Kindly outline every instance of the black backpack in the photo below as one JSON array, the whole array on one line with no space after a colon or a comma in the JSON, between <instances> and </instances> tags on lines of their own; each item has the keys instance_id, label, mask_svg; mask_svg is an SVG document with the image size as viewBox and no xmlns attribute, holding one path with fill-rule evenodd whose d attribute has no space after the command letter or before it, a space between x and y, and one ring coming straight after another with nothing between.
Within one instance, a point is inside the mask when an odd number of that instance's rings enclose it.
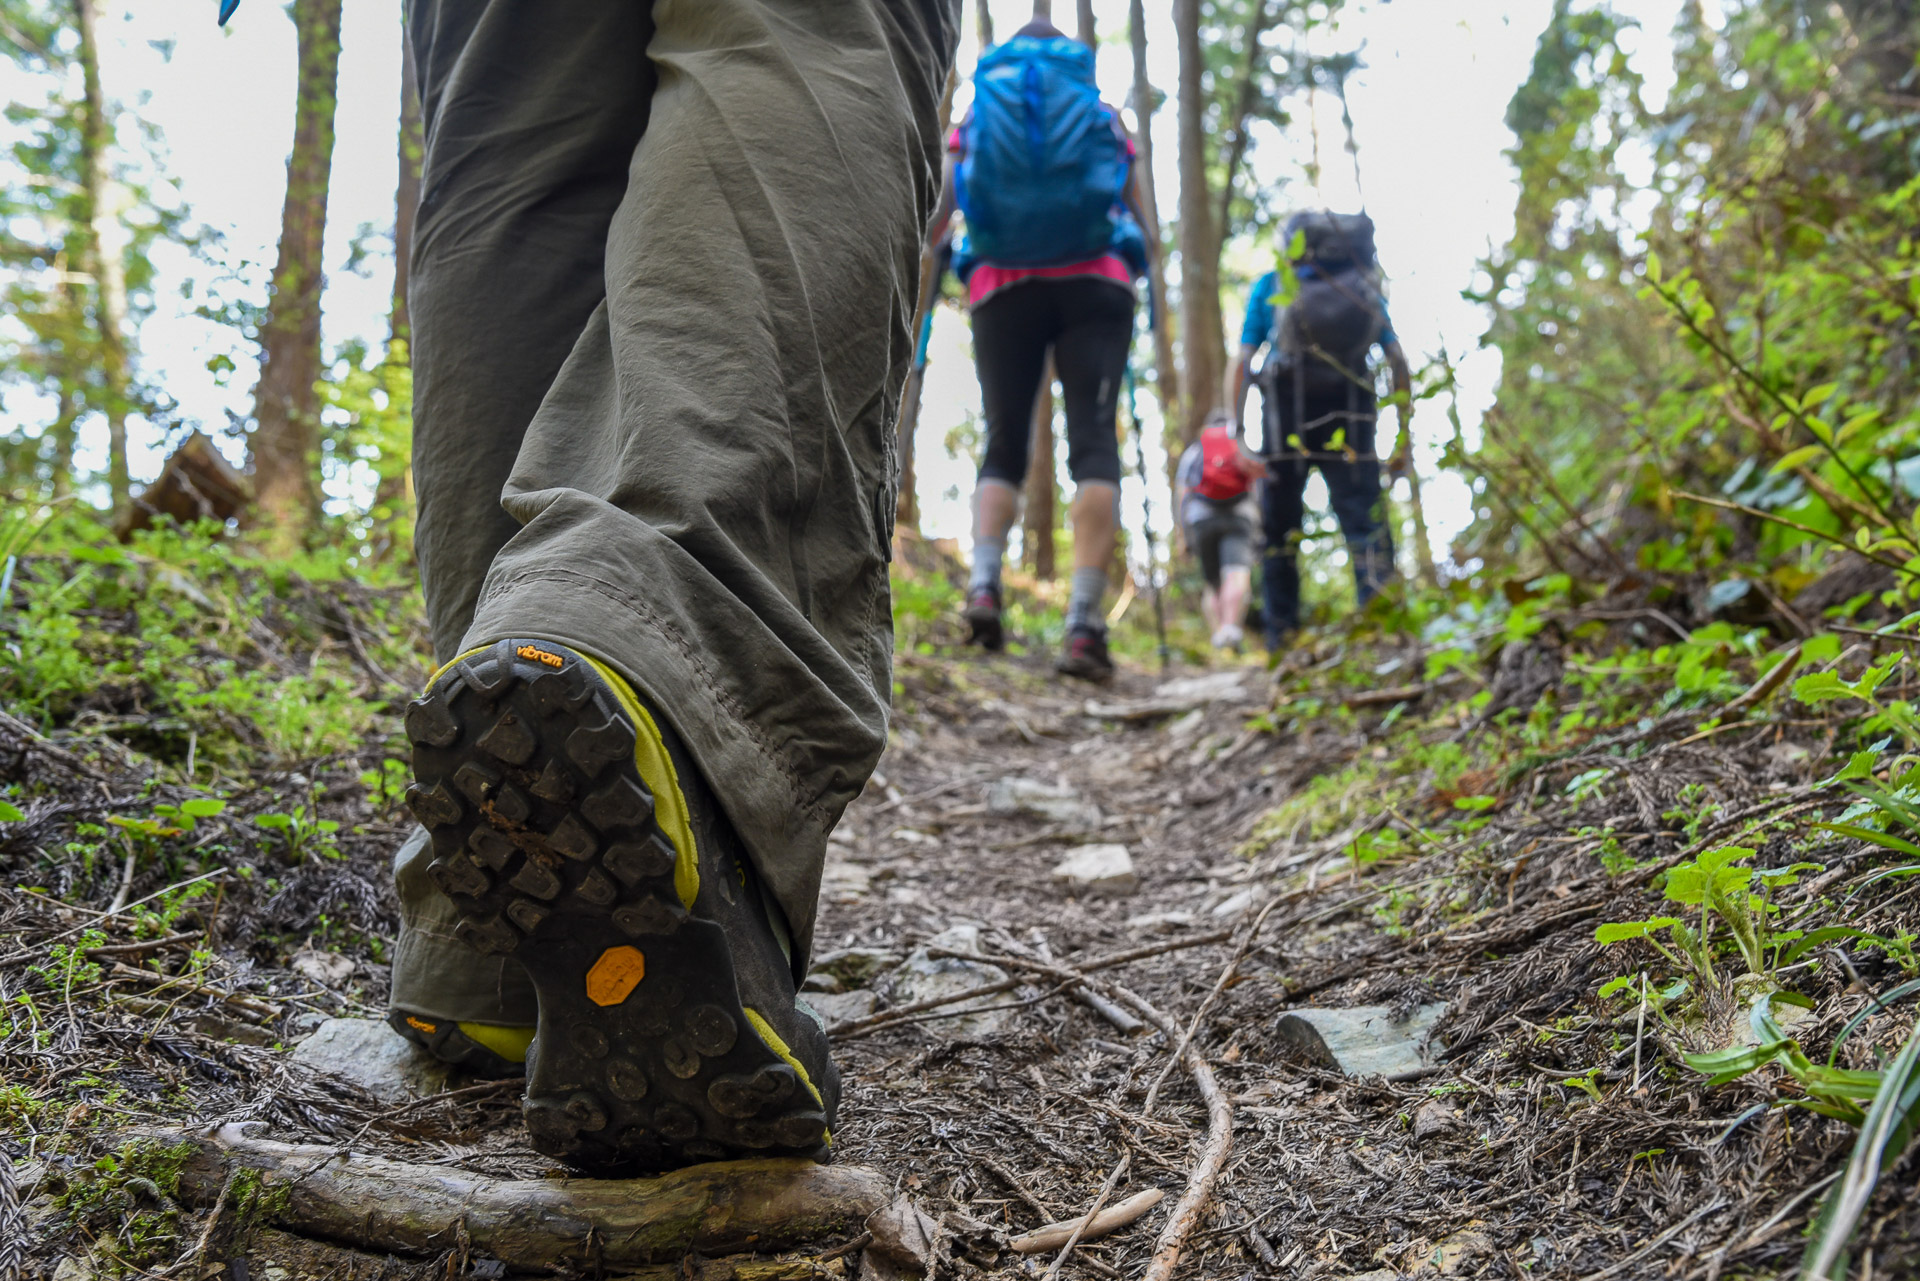
<instances>
[{"instance_id":1,"label":"black backpack","mask_svg":"<svg viewBox=\"0 0 1920 1281\"><path fill-rule=\"evenodd\" d=\"M1276 375L1294 374L1295 394L1322 395L1369 385L1370 350L1385 330L1385 309L1374 245L1374 224L1366 214L1346 215L1317 211L1296 214L1287 222L1286 239L1290 247L1297 233L1305 243L1295 266L1311 265L1314 271L1299 280L1296 296L1286 307L1276 310L1271 342Z\"/></svg>"}]
</instances>

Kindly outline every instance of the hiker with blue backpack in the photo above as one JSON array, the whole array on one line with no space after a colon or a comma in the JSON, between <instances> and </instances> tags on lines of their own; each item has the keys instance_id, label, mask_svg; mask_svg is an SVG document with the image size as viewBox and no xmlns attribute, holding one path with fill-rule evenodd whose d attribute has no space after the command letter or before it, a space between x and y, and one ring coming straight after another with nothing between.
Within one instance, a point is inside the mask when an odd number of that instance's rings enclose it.
<instances>
[{"instance_id":1,"label":"hiker with blue backpack","mask_svg":"<svg viewBox=\"0 0 1920 1281\"><path fill-rule=\"evenodd\" d=\"M1400 442L1386 469L1394 476L1405 470L1411 408L1409 367L1387 313L1370 217L1314 211L1293 214L1283 230L1288 260L1256 281L1249 297L1234 380L1234 415L1243 438L1247 390L1258 382L1263 399L1261 446L1249 456L1264 466L1266 478L1259 488L1265 546L1262 565L1267 645L1277 653L1300 626L1298 548L1304 525L1304 488L1316 466L1328 489L1330 504L1346 543L1358 600L1364 607L1396 574L1376 443L1377 409L1372 352L1378 347L1390 368L1401 419ZM1254 369L1263 348L1266 361Z\"/></svg>"},{"instance_id":2,"label":"hiker with blue backpack","mask_svg":"<svg viewBox=\"0 0 1920 1281\"><path fill-rule=\"evenodd\" d=\"M1146 248L1132 171L1133 148L1117 112L1098 97L1092 50L1038 17L979 59L971 111L951 136L945 200L935 217L935 235L943 234L955 206L965 217L965 236L954 254L954 271L968 288L975 358L985 412L986 442L974 498L973 561L964 614L972 642L994 651L1004 647L1002 563L1028 468L1034 413L1050 350L1063 393L1070 476L1077 486L1071 509L1074 551L1064 648L1055 669L1070 676L1104 683L1113 673L1101 608L1117 538L1120 464L1116 413L1134 330L1135 280L1146 271Z\"/></svg>"}]
</instances>

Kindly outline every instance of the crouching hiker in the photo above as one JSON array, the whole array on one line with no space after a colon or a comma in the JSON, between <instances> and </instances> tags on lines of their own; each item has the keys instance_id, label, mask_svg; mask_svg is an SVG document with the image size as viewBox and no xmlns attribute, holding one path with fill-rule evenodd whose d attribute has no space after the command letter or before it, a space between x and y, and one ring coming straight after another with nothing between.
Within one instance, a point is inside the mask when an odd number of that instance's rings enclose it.
<instances>
[{"instance_id":1,"label":"crouching hiker","mask_svg":"<svg viewBox=\"0 0 1920 1281\"><path fill-rule=\"evenodd\" d=\"M1213 414L1201 434L1183 453L1176 471L1176 509L1186 545L1199 561L1204 582L1202 607L1214 649L1238 651L1243 639L1243 622L1250 592L1254 528L1252 485L1264 468L1241 450L1228 413Z\"/></svg>"},{"instance_id":2,"label":"crouching hiker","mask_svg":"<svg viewBox=\"0 0 1920 1281\"><path fill-rule=\"evenodd\" d=\"M1078 488L1072 503L1073 565L1065 646L1056 670L1085 680L1106 681L1112 674L1101 607L1117 539L1120 465L1116 427L1118 403L1134 329L1134 280L1145 271L1146 257L1131 166L1133 148L1115 110L1097 95L1093 51L1038 17L979 60L973 107L951 139L947 189L953 196L936 215L935 233L942 234L956 202L966 221L965 237L954 256L954 272L968 287L976 363L984 404L986 443L974 500L973 563L964 615L972 642L994 651L1003 646L1001 566L1029 463L1033 418L1050 351L1063 390L1070 475Z\"/></svg>"},{"instance_id":3,"label":"crouching hiker","mask_svg":"<svg viewBox=\"0 0 1920 1281\"><path fill-rule=\"evenodd\" d=\"M1286 224L1285 238L1293 257L1255 283L1247 308L1235 381L1235 418L1243 426L1247 388L1257 380L1263 397L1262 448L1269 478L1260 491L1265 550L1262 564L1268 647L1277 652L1300 625L1297 547L1304 524L1303 493L1312 468L1319 467L1347 547L1358 599L1364 607L1395 574L1394 547L1387 521L1376 440L1377 411L1371 351L1378 346L1389 364L1404 426L1410 411L1408 363L1389 321L1375 253L1373 223L1365 214L1296 213ZM1393 475L1404 471L1408 435L1403 429L1400 450L1386 465ZM1277 307L1285 273L1293 283L1290 300ZM1256 375L1253 364L1264 347L1267 358Z\"/></svg>"}]
</instances>

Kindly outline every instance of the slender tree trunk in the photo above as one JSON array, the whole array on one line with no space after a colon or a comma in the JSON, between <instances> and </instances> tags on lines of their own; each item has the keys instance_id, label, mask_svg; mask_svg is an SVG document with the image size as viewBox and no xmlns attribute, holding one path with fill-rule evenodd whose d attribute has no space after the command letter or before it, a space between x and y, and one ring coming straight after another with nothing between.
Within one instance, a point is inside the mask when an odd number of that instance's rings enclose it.
<instances>
[{"instance_id":1,"label":"slender tree trunk","mask_svg":"<svg viewBox=\"0 0 1920 1281\"><path fill-rule=\"evenodd\" d=\"M266 527L268 544L280 554L298 548L318 521L319 505L317 383L322 372L320 324L324 236L335 125L342 0L293 0L291 12L298 34L298 76L294 139L289 161L280 245L262 337L262 370L256 398L256 420L252 448L258 522Z\"/></svg>"},{"instance_id":2,"label":"slender tree trunk","mask_svg":"<svg viewBox=\"0 0 1920 1281\"><path fill-rule=\"evenodd\" d=\"M1427 524L1425 520L1420 477L1416 467L1410 458L1407 473L1410 488L1409 493L1408 512L1412 527L1417 569L1425 586L1438 586L1438 577Z\"/></svg>"},{"instance_id":3,"label":"slender tree trunk","mask_svg":"<svg viewBox=\"0 0 1920 1281\"><path fill-rule=\"evenodd\" d=\"M900 471L895 520L896 528L919 535L916 468L916 438L922 403L926 360L926 328L936 301L937 246L929 241L923 248L920 267L918 301L913 322L914 351L897 425L897 449ZM958 84L958 70L950 69L938 111L939 135L944 143L950 124L953 97Z\"/></svg>"},{"instance_id":4,"label":"slender tree trunk","mask_svg":"<svg viewBox=\"0 0 1920 1281\"><path fill-rule=\"evenodd\" d=\"M1056 576L1055 539L1058 507L1055 478L1053 363L1049 355L1035 403L1029 471L1024 486L1025 500L1024 529L1025 559L1031 572L1041 581L1050 581Z\"/></svg>"},{"instance_id":5,"label":"slender tree trunk","mask_svg":"<svg viewBox=\"0 0 1920 1281\"><path fill-rule=\"evenodd\" d=\"M1096 21L1093 0L1076 0L1077 39L1091 48L1097 48Z\"/></svg>"},{"instance_id":6,"label":"slender tree trunk","mask_svg":"<svg viewBox=\"0 0 1920 1281\"><path fill-rule=\"evenodd\" d=\"M117 512L127 504L130 494L126 424L129 407L129 366L126 334L127 310L125 255L130 239L120 215L121 193L109 175L107 154L113 136L100 79L95 0L74 0L77 37L77 57L83 72L82 150L84 195L88 223L86 268L96 281L96 323L99 335L101 370L109 432L109 486L112 508Z\"/></svg>"},{"instance_id":7,"label":"slender tree trunk","mask_svg":"<svg viewBox=\"0 0 1920 1281\"><path fill-rule=\"evenodd\" d=\"M1173 319L1169 307L1162 249L1164 242L1155 186L1151 122L1155 109L1155 92L1148 77L1144 0L1130 0L1129 31L1133 68L1132 100L1136 124L1136 171L1140 195L1147 224L1143 229L1149 245L1149 291L1158 311L1158 323L1153 332L1155 360L1155 391L1164 423L1171 425L1178 418L1179 386L1173 339Z\"/></svg>"},{"instance_id":8,"label":"slender tree trunk","mask_svg":"<svg viewBox=\"0 0 1920 1281\"><path fill-rule=\"evenodd\" d=\"M1236 99L1233 125L1224 165L1223 182L1213 229L1217 241L1212 260L1217 263L1223 246L1232 228L1232 204L1237 176L1248 146L1252 111L1257 102L1258 70L1263 51L1262 40L1275 15L1274 5L1268 0L1260 0L1249 18L1245 36L1242 76Z\"/></svg>"},{"instance_id":9,"label":"slender tree trunk","mask_svg":"<svg viewBox=\"0 0 1920 1281\"><path fill-rule=\"evenodd\" d=\"M1052 5L1051 0L1034 0L1033 13L1033 18L1051 21L1052 17Z\"/></svg>"},{"instance_id":10,"label":"slender tree trunk","mask_svg":"<svg viewBox=\"0 0 1920 1281\"><path fill-rule=\"evenodd\" d=\"M395 260L390 332L392 339L410 343L410 317L407 298L414 224L421 193L421 167L424 145L416 66L412 46L403 29L401 95L398 137L398 173L394 238Z\"/></svg>"},{"instance_id":11,"label":"slender tree trunk","mask_svg":"<svg viewBox=\"0 0 1920 1281\"><path fill-rule=\"evenodd\" d=\"M423 132L416 66L411 45L403 26L394 237L395 263L391 302L387 367L410 366L410 316L408 298L411 249L415 219L420 199ZM378 529L372 539L375 555L383 559L397 549L405 556L410 542L395 531L411 520L415 505L410 458L407 464L383 474L377 486L372 509Z\"/></svg>"},{"instance_id":12,"label":"slender tree trunk","mask_svg":"<svg viewBox=\"0 0 1920 1281\"><path fill-rule=\"evenodd\" d=\"M977 41L982 53L994 44L994 26L990 6L990 0L976 0L976 21Z\"/></svg>"},{"instance_id":13,"label":"slender tree trunk","mask_svg":"<svg viewBox=\"0 0 1920 1281\"><path fill-rule=\"evenodd\" d=\"M1219 235L1215 230L1210 185L1207 174L1209 145L1204 122L1205 103L1204 55L1199 36L1200 0L1175 0L1174 13L1179 49L1179 237L1181 252L1182 347L1187 398L1181 425L1181 443L1196 439L1207 415L1224 401L1226 359L1224 329L1219 292Z\"/></svg>"}]
</instances>

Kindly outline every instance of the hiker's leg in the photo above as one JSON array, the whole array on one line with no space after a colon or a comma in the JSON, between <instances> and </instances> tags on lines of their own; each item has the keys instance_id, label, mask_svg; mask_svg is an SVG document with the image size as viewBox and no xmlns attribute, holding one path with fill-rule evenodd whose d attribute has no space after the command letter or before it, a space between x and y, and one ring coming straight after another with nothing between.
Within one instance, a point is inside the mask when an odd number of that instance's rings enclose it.
<instances>
[{"instance_id":1,"label":"hiker's leg","mask_svg":"<svg viewBox=\"0 0 1920 1281\"><path fill-rule=\"evenodd\" d=\"M409 34L420 70L426 136L424 183L409 280L417 553L436 655L443 661L458 651L492 559L520 527L498 502L528 424L602 295L606 234L626 190L628 161L646 125L654 74L645 54L652 27L647 8L565 0L538 7L479 0L416 0L409 6ZM395 868L402 923L392 966L394 1008L432 1025L442 1020L532 1025L534 992L516 961L477 954L454 940L454 906L425 875L431 852L422 830L402 846ZM599 110L581 112L578 87L593 84Z\"/></svg>"},{"instance_id":2,"label":"hiker's leg","mask_svg":"<svg viewBox=\"0 0 1920 1281\"><path fill-rule=\"evenodd\" d=\"M1278 650L1299 625L1299 577L1296 547L1304 522L1303 494L1309 471L1308 463L1298 458L1284 458L1272 465L1269 478L1261 487L1261 510L1264 535L1263 575L1266 638L1269 650Z\"/></svg>"},{"instance_id":3,"label":"hiker's leg","mask_svg":"<svg viewBox=\"0 0 1920 1281\"><path fill-rule=\"evenodd\" d=\"M1366 605L1395 575L1394 547L1390 527L1385 517L1385 491L1381 484L1381 466L1374 456L1375 422L1369 417L1348 423L1346 434L1347 447L1357 456L1351 461L1329 461L1322 465L1331 506L1346 541L1359 604Z\"/></svg>"},{"instance_id":4,"label":"hiker's leg","mask_svg":"<svg viewBox=\"0 0 1920 1281\"><path fill-rule=\"evenodd\" d=\"M1133 328L1134 303L1130 292L1112 282L1091 279L1065 281L1046 286L1058 294L1062 325L1054 342L1054 365L1061 384L1068 441L1068 470L1077 487L1071 513L1074 533L1074 569L1067 624L1096 626L1118 535L1118 487L1122 472L1117 437L1117 410Z\"/></svg>"},{"instance_id":5,"label":"hiker's leg","mask_svg":"<svg viewBox=\"0 0 1920 1281\"><path fill-rule=\"evenodd\" d=\"M1236 516L1222 521L1228 527L1218 541L1219 583L1216 595L1219 618L1214 629L1227 628L1240 629L1244 621L1251 582L1251 541L1244 523Z\"/></svg>"},{"instance_id":6,"label":"hiker's leg","mask_svg":"<svg viewBox=\"0 0 1920 1281\"><path fill-rule=\"evenodd\" d=\"M936 106L956 38L958 0L705 0L655 7L655 35L645 51L659 82L607 239L604 302L593 312L528 430L503 498L522 528L495 559L463 648L528 634L585 650L627 677L684 742L791 926L797 968L809 950L827 833L865 782L885 742L891 645L887 567L895 490L894 417L909 362L921 240L938 181ZM593 84L561 86L578 105Z\"/></svg>"},{"instance_id":7,"label":"hiker's leg","mask_svg":"<svg viewBox=\"0 0 1920 1281\"><path fill-rule=\"evenodd\" d=\"M982 392L986 437L974 501L974 555L969 589L998 588L1008 535L1017 518L1020 488L1026 476L1035 404L1057 320L1042 287L1031 283L1012 288L984 302L972 312L972 336L978 377Z\"/></svg>"}]
</instances>

